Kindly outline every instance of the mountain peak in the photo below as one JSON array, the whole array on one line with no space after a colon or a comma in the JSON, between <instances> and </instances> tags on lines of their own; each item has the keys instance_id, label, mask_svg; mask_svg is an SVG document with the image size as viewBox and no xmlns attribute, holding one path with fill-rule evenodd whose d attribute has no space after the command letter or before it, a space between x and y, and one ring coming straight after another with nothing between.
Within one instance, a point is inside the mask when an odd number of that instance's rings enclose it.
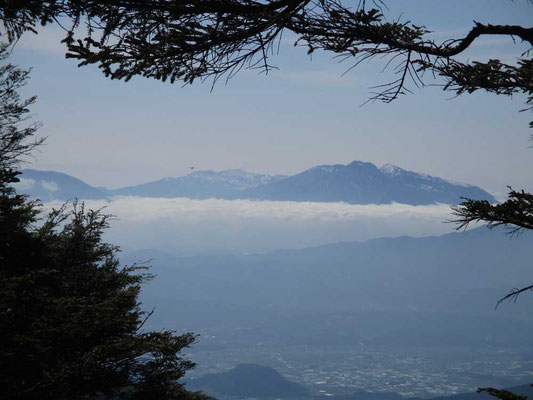
<instances>
[{"instance_id":1,"label":"mountain peak","mask_svg":"<svg viewBox=\"0 0 533 400\"><path fill-rule=\"evenodd\" d=\"M298 398L302 398L307 396L307 391L303 386L289 381L272 368L253 364L241 364L231 370L225 372L214 374L209 374L191 381L189 385L196 389L200 389L208 393L217 396L253 397Z\"/></svg>"},{"instance_id":2,"label":"mountain peak","mask_svg":"<svg viewBox=\"0 0 533 400\"><path fill-rule=\"evenodd\" d=\"M253 188L242 193L242 198L266 200L291 201L344 202L355 204L389 204L393 202L407 204L417 205L443 203L448 204L458 204L462 197L487 200L491 202L496 201L490 194L479 188L452 183L440 178L407 170L391 164L386 164L378 169L373 163L356 160L346 165L341 164L316 166L301 173L276 182Z\"/></svg>"},{"instance_id":3,"label":"mountain peak","mask_svg":"<svg viewBox=\"0 0 533 400\"><path fill-rule=\"evenodd\" d=\"M358 159L347 164L329 164L319 165L311 168L306 171L323 171L332 173L334 172L347 171L357 169L377 170L377 167L373 163L360 161Z\"/></svg>"},{"instance_id":4,"label":"mountain peak","mask_svg":"<svg viewBox=\"0 0 533 400\"><path fill-rule=\"evenodd\" d=\"M373 163L356 160L353 161L346 165L348 167L366 167L377 168Z\"/></svg>"},{"instance_id":5,"label":"mountain peak","mask_svg":"<svg viewBox=\"0 0 533 400\"><path fill-rule=\"evenodd\" d=\"M405 171L404 169L392 164L388 163L386 164L384 164L380 169L381 172L387 175L396 175L401 173Z\"/></svg>"}]
</instances>

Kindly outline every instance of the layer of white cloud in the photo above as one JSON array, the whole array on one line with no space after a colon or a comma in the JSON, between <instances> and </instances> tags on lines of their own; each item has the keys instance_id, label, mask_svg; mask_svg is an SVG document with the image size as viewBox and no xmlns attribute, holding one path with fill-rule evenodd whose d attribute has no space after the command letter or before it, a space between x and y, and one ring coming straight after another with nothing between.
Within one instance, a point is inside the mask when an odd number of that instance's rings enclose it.
<instances>
[{"instance_id":1,"label":"layer of white cloud","mask_svg":"<svg viewBox=\"0 0 533 400\"><path fill-rule=\"evenodd\" d=\"M50 181L41 180L39 183L47 192L54 192L59 190L59 187L56 182Z\"/></svg>"},{"instance_id":2,"label":"layer of white cloud","mask_svg":"<svg viewBox=\"0 0 533 400\"><path fill-rule=\"evenodd\" d=\"M418 236L441 234L452 231L453 226L442 222L450 218L450 209L448 205L413 206L402 204L378 205L354 205L343 203L289 202L209 199L204 200L126 197L117 197L109 201L86 201L86 207L93 209L104 208L103 212L117 216L119 220L113 221L107 239L127 249L158 248L178 254L199 254L264 252L281 248L298 248L342 241L360 241L378 237L407 235ZM59 207L61 202L50 202L45 207Z\"/></svg>"},{"instance_id":3,"label":"layer of white cloud","mask_svg":"<svg viewBox=\"0 0 533 400\"><path fill-rule=\"evenodd\" d=\"M33 188L36 182L33 179L29 178L19 178L19 182L14 183L13 186L19 192L24 192Z\"/></svg>"},{"instance_id":4,"label":"layer of white cloud","mask_svg":"<svg viewBox=\"0 0 533 400\"><path fill-rule=\"evenodd\" d=\"M184 219L226 218L261 219L276 220L327 221L332 222L336 221L357 220L364 218L390 218L396 215L404 215L433 217L437 216L442 217L449 213L449 205L414 206L395 203L388 205L354 205L342 202L334 203L312 202L274 201L233 200L210 199L206 200L193 200L185 198L175 198L167 199L157 198L117 197L110 204L110 208L116 208L124 212L123 217L127 219L139 220L159 218L179 220Z\"/></svg>"}]
</instances>

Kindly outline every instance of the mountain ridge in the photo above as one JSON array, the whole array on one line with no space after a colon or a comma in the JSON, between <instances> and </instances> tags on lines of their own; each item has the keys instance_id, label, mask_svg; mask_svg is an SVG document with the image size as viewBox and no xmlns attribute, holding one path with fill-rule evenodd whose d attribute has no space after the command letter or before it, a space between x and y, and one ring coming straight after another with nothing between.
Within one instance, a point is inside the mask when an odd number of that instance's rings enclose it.
<instances>
[{"instance_id":1,"label":"mountain ridge","mask_svg":"<svg viewBox=\"0 0 533 400\"><path fill-rule=\"evenodd\" d=\"M195 171L182 177L169 177L136 185L119 188L114 190L91 186L76 178L52 171L23 170L19 189L33 197L38 197L45 201L54 200L67 200L72 198L97 199L108 199L114 196L130 196L168 198L183 197L193 199L203 199L214 198L231 200L238 199L308 202L345 202L351 204L383 204L400 203L413 205L446 204L458 204L464 197L496 203L495 197L475 185L451 182L445 179L407 170L391 164L386 164L379 168L370 162L354 161L348 164L319 165L292 176L251 173L238 169L218 171Z\"/></svg>"},{"instance_id":2,"label":"mountain ridge","mask_svg":"<svg viewBox=\"0 0 533 400\"><path fill-rule=\"evenodd\" d=\"M454 183L444 179L414 172L387 163L379 169L372 163L357 161L345 165L340 164L330 165L319 165L282 180L246 190L243 197L262 200L295 201L309 201L332 202L342 201L353 204L389 204L393 202L416 205L434 204L438 203L457 204L464 197L492 202L496 202L495 198L487 192L473 185Z\"/></svg>"},{"instance_id":3,"label":"mountain ridge","mask_svg":"<svg viewBox=\"0 0 533 400\"><path fill-rule=\"evenodd\" d=\"M218 171L209 170L197 171L181 177L168 177L138 185L125 187L108 191L114 195L135 195L143 197L186 197L203 199L210 198L233 198L235 192L279 180L283 179L287 176L281 175L272 175L252 173L237 169Z\"/></svg>"},{"instance_id":4,"label":"mountain ridge","mask_svg":"<svg viewBox=\"0 0 533 400\"><path fill-rule=\"evenodd\" d=\"M159 277L144 289L143 304L162 304L152 323L173 328L173 320L201 331L209 331L223 342L232 340L235 327L256 332L255 341L281 340L286 344L328 343L331 339L343 344L371 343L378 345L386 343L405 346L415 345L492 346L506 344L532 347L533 343L528 333L533 321L526 313L533 299L525 294L517 304L494 311L495 302L512 288L523 284L527 272L532 234L525 234L512 240L505 236L503 229L490 231L485 227L465 232L422 238L399 237L327 245L301 249L270 252L265 254L189 257L175 257L147 252L124 254L123 262L127 264L137 260L153 259L153 273ZM179 300L181 305L180 310L163 306ZM507 328L511 322L520 327L511 331ZM323 326L336 326L334 330L324 330Z\"/></svg>"}]
</instances>

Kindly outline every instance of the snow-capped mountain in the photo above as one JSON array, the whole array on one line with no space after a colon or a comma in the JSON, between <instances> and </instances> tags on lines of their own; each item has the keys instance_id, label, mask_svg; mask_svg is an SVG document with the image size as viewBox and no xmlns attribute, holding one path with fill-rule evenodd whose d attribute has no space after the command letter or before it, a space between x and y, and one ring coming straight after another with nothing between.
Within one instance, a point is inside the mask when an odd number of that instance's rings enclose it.
<instances>
[{"instance_id":1,"label":"snow-capped mountain","mask_svg":"<svg viewBox=\"0 0 533 400\"><path fill-rule=\"evenodd\" d=\"M274 176L247 172L237 169L217 172L209 170L205 171L197 171L183 177L171 178L164 178L160 180L134 186L126 187L111 191L110 194L115 195L132 195L144 197L186 197L198 199L213 198L235 198L241 191L258 186L278 181L287 177L279 174Z\"/></svg>"},{"instance_id":2,"label":"snow-capped mountain","mask_svg":"<svg viewBox=\"0 0 533 400\"><path fill-rule=\"evenodd\" d=\"M347 165L323 165L314 167L303 172L280 181L271 183L247 190L242 193L242 197L263 200L278 200L332 202L340 201L356 204L386 204L394 202L417 205L438 203L457 204L464 197L475 199L483 199L492 202L496 201L493 196L476 186L452 183L444 179L414 172L389 164L379 168L368 162L355 161Z\"/></svg>"},{"instance_id":3,"label":"snow-capped mountain","mask_svg":"<svg viewBox=\"0 0 533 400\"><path fill-rule=\"evenodd\" d=\"M194 199L205 199L209 198L331 202L345 202L353 204L388 204L394 202L416 205L440 203L453 204L460 202L462 197L487 200L491 202L496 202L493 196L476 186L451 182L441 178L409 171L388 163L380 168L369 162L355 161L347 165L323 165L314 167L294 176L272 175L251 173L240 170L212 171L196 171L182 177L166 178L138 185L112 190L92 187L77 179L65 174L49 171L24 170L21 177L21 182L16 185L19 192L28 194L43 201L58 199L65 200L76 198L85 199L103 199L115 196L161 197L184 197Z\"/></svg>"}]
</instances>

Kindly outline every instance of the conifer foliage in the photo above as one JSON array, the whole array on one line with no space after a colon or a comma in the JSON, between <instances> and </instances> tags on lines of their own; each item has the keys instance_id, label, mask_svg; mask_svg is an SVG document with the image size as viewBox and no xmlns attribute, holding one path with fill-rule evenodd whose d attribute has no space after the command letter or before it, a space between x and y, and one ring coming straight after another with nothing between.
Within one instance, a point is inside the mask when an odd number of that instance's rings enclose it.
<instances>
[{"instance_id":1,"label":"conifer foliage","mask_svg":"<svg viewBox=\"0 0 533 400\"><path fill-rule=\"evenodd\" d=\"M516 54L517 63L505 63L497 56L488 60L472 58L465 62L461 55L482 37L503 36L533 46L533 26L504 25L475 21L462 37L450 37L442 41L435 40L429 27L390 13L384 0L346 2L337 0L109 0L103 1L79 0L4 0L0 8L0 16L9 40L15 40L26 31L36 32L40 24L59 23L65 30L66 57L78 60L81 65L97 65L109 78L128 80L135 76L188 83L209 78L231 77L245 67L266 72L273 68L270 62L271 55L277 51L283 33L290 32L296 46L303 46L308 52L323 51L347 62L350 70L365 61L384 58L395 76L378 88L372 99L389 102L419 86L424 86L424 75L438 75L444 80L443 89L459 94L483 90L502 95L525 94L527 109L533 107L533 90L531 84L533 65L530 51Z\"/></svg>"},{"instance_id":2,"label":"conifer foliage","mask_svg":"<svg viewBox=\"0 0 533 400\"><path fill-rule=\"evenodd\" d=\"M194 334L177 335L170 331L146 332L142 328L149 315L141 310L138 298L141 284L150 277L142 266L121 267L117 256L118 248L102 241L102 235L108 224L108 217L97 211L86 210L82 204L68 204L45 215L37 202L17 193L13 186L19 180L15 168L43 139L32 139L39 125L33 124L23 126L34 98L20 100L17 90L26 82L29 73L6 63L0 69L0 327L0 385L3 399L173 399L200 400L205 397L200 393L187 391L179 380L194 364L180 356L180 352L195 341ZM1 48L0 55L5 62L6 48Z\"/></svg>"}]
</instances>

